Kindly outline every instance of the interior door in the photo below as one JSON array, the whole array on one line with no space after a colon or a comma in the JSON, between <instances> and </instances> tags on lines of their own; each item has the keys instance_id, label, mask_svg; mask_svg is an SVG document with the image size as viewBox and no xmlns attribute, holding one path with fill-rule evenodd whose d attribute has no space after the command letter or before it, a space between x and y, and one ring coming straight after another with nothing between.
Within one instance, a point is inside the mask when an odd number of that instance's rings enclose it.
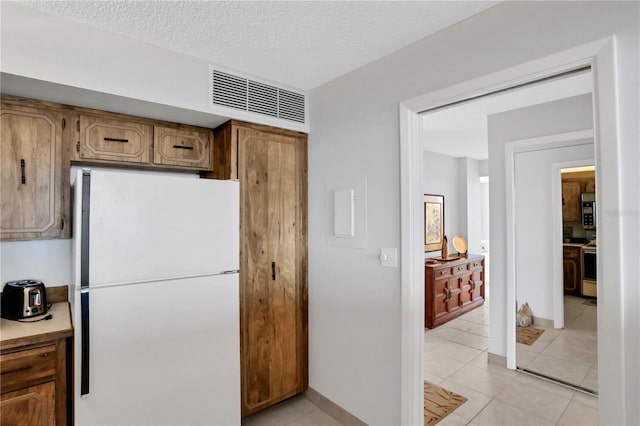
<instances>
[{"instance_id":1,"label":"interior door","mask_svg":"<svg viewBox=\"0 0 640 426\"><path fill-rule=\"evenodd\" d=\"M239 129L241 200L242 209L241 220L242 235L241 276L242 382L243 416L249 415L302 391L301 364L306 364L306 359L302 359L300 349L302 345L299 326L303 320L301 316L301 296L298 283L299 268L296 257L298 204L300 187L298 175L297 147L290 139L246 129Z\"/></svg>"}]
</instances>

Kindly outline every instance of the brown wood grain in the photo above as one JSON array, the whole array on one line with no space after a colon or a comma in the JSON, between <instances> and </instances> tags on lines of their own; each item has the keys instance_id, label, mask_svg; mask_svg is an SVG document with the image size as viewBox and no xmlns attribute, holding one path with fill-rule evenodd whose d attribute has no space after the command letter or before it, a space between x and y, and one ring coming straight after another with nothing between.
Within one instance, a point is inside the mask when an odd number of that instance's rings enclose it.
<instances>
[{"instance_id":1,"label":"brown wood grain","mask_svg":"<svg viewBox=\"0 0 640 426\"><path fill-rule=\"evenodd\" d=\"M80 115L80 148L79 159L84 160L107 160L128 163L149 163L153 131L152 126L127 120L114 119L109 117L89 115Z\"/></svg>"},{"instance_id":2,"label":"brown wood grain","mask_svg":"<svg viewBox=\"0 0 640 426\"><path fill-rule=\"evenodd\" d=\"M153 132L154 136L153 149L153 163L159 165L179 166L198 170L211 170L211 142L213 139L213 132L210 130L197 130L155 126Z\"/></svg>"},{"instance_id":3,"label":"brown wood grain","mask_svg":"<svg viewBox=\"0 0 640 426\"><path fill-rule=\"evenodd\" d=\"M56 286L46 287L46 293L47 303L53 303L68 302L68 286L64 286Z\"/></svg>"},{"instance_id":4,"label":"brown wood grain","mask_svg":"<svg viewBox=\"0 0 640 426\"><path fill-rule=\"evenodd\" d=\"M305 390L308 386L307 285L307 203L306 192L307 186L306 137L277 131L267 132L251 127L230 126L224 132L230 139L228 148L236 147L239 157L238 167L241 190L241 265L240 269L242 410L243 417L253 414ZM233 136L237 137L237 145L233 143Z\"/></svg>"},{"instance_id":5,"label":"brown wood grain","mask_svg":"<svg viewBox=\"0 0 640 426\"><path fill-rule=\"evenodd\" d=\"M67 124L68 116L62 111L31 108L2 103L0 110L1 121L0 152L1 191L0 232L0 240L14 240L64 238L69 238L69 181L68 162L64 161L66 151L63 151L63 123Z\"/></svg>"},{"instance_id":6,"label":"brown wood grain","mask_svg":"<svg viewBox=\"0 0 640 426\"><path fill-rule=\"evenodd\" d=\"M153 130L148 130L156 126L162 128L168 128L183 132L210 133L210 129L184 124L87 108L1 94L2 102L14 109L23 109L35 108L50 111L56 111L69 117L65 133L69 131L69 137L64 137L63 152L65 162L62 164L68 164L67 157L72 162L84 164L98 164L102 166L143 169L155 169L181 171L211 171L211 162L205 167L195 166L190 163L185 165L179 164L154 164L153 159ZM116 128L104 129L92 129L94 134L90 137L100 139L100 141L91 141L89 145L81 136L79 129L81 116L111 124ZM136 159L132 152L138 152L137 138L142 136L138 135L136 129L144 129L143 133L149 132L144 143L144 152L139 154L144 158ZM105 142L103 136L125 139L132 135L133 131L133 139L127 143L121 142ZM204 156L211 157L210 146ZM86 135L84 123L82 137Z\"/></svg>"},{"instance_id":7,"label":"brown wood grain","mask_svg":"<svg viewBox=\"0 0 640 426\"><path fill-rule=\"evenodd\" d=\"M434 328L482 305L485 299L484 284L484 256L476 255L469 255L453 261L431 263L427 260L425 264L425 327Z\"/></svg>"},{"instance_id":8,"label":"brown wood grain","mask_svg":"<svg viewBox=\"0 0 640 426\"><path fill-rule=\"evenodd\" d=\"M56 422L55 413L55 383L52 381L45 383L25 388L12 392L2 394L0 398L0 423L4 426L50 426L58 424L63 425L64 423Z\"/></svg>"}]
</instances>

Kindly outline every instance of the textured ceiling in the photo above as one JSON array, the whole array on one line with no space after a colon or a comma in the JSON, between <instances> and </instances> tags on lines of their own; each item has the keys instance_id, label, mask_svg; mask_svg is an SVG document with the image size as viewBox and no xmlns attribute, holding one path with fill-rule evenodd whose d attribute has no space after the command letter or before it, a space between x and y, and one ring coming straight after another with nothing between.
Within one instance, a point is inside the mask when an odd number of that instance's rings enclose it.
<instances>
[{"instance_id":1,"label":"textured ceiling","mask_svg":"<svg viewBox=\"0 0 640 426\"><path fill-rule=\"evenodd\" d=\"M205 59L217 65L303 90L309 90L495 5L499 1L287 1L20 1L23 5L173 50Z\"/></svg>"}]
</instances>

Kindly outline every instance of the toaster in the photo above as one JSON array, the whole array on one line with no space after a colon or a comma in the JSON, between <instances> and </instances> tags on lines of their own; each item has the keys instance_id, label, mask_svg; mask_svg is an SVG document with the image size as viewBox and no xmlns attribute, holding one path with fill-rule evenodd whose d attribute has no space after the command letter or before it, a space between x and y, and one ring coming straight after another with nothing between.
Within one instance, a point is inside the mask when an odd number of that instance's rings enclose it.
<instances>
[{"instance_id":1,"label":"toaster","mask_svg":"<svg viewBox=\"0 0 640 426\"><path fill-rule=\"evenodd\" d=\"M40 281L28 279L23 280L7 282L3 289L1 303L1 317L14 320L34 317L47 313L47 308L45 284Z\"/></svg>"}]
</instances>

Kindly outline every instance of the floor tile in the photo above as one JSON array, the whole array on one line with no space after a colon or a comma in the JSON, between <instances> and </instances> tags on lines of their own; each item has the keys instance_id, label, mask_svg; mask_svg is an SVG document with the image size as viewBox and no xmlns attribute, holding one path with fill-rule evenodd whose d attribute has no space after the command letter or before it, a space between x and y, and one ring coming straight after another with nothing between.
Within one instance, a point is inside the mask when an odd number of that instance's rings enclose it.
<instances>
[{"instance_id":1,"label":"floor tile","mask_svg":"<svg viewBox=\"0 0 640 426\"><path fill-rule=\"evenodd\" d=\"M451 338L452 341L480 350L487 350L489 345L489 338L481 336L464 331Z\"/></svg>"},{"instance_id":2,"label":"floor tile","mask_svg":"<svg viewBox=\"0 0 640 426\"><path fill-rule=\"evenodd\" d=\"M474 322L465 320L461 317L450 321L442 325L441 327L455 328L455 329L463 331L468 329L472 327L477 324Z\"/></svg>"},{"instance_id":3,"label":"floor tile","mask_svg":"<svg viewBox=\"0 0 640 426\"><path fill-rule=\"evenodd\" d=\"M467 426L468 420L461 417L457 415L458 408L456 410L448 415L437 423L440 426Z\"/></svg>"},{"instance_id":4,"label":"floor tile","mask_svg":"<svg viewBox=\"0 0 640 426\"><path fill-rule=\"evenodd\" d=\"M560 418L557 424L560 425L572 425L581 426L598 425L598 410L592 407L575 401L571 401Z\"/></svg>"},{"instance_id":5,"label":"floor tile","mask_svg":"<svg viewBox=\"0 0 640 426\"><path fill-rule=\"evenodd\" d=\"M492 400L472 421L481 426L496 426L500 425L511 426L533 426L554 425L554 422L550 422L506 403L498 400Z\"/></svg>"},{"instance_id":6,"label":"floor tile","mask_svg":"<svg viewBox=\"0 0 640 426\"><path fill-rule=\"evenodd\" d=\"M584 362L579 359L567 360L560 359L546 355L540 354L529 364L527 368L532 371L573 384L580 384L584 380L592 365L590 362Z\"/></svg>"},{"instance_id":7,"label":"floor tile","mask_svg":"<svg viewBox=\"0 0 640 426\"><path fill-rule=\"evenodd\" d=\"M424 370L424 381L425 381L432 384L438 384L444 380L444 377L440 376L429 371Z\"/></svg>"},{"instance_id":8,"label":"floor tile","mask_svg":"<svg viewBox=\"0 0 640 426\"><path fill-rule=\"evenodd\" d=\"M486 325L479 324L474 326L467 330L466 331L466 332L478 335L489 338L489 327L490 326Z\"/></svg>"},{"instance_id":9,"label":"floor tile","mask_svg":"<svg viewBox=\"0 0 640 426\"><path fill-rule=\"evenodd\" d=\"M513 379L493 373L488 370L470 365L465 365L457 370L451 375L447 379L471 388L471 389L488 396L494 397Z\"/></svg>"},{"instance_id":10,"label":"floor tile","mask_svg":"<svg viewBox=\"0 0 640 426\"><path fill-rule=\"evenodd\" d=\"M589 395L582 392L578 392L576 391L571 401L586 405L597 410L599 407L599 401L597 396Z\"/></svg>"},{"instance_id":11,"label":"floor tile","mask_svg":"<svg viewBox=\"0 0 640 426\"><path fill-rule=\"evenodd\" d=\"M242 425L253 426L268 426L285 425L289 424L293 421L302 417L315 410L318 410L317 406L312 403L302 395L300 395L278 404L260 413L254 415L243 420Z\"/></svg>"},{"instance_id":12,"label":"floor tile","mask_svg":"<svg viewBox=\"0 0 640 426\"><path fill-rule=\"evenodd\" d=\"M465 402L456 409L454 413L468 421L472 419L491 401L491 397L478 392L458 383L448 380L444 380L438 385L444 388L467 398L467 401Z\"/></svg>"},{"instance_id":13,"label":"floor tile","mask_svg":"<svg viewBox=\"0 0 640 426\"><path fill-rule=\"evenodd\" d=\"M468 362L480 354L482 350L471 347L467 345L461 344L454 341L448 341L438 346L425 354L426 357L433 356L441 359L445 359L449 358L466 363Z\"/></svg>"},{"instance_id":14,"label":"floor tile","mask_svg":"<svg viewBox=\"0 0 640 426\"><path fill-rule=\"evenodd\" d=\"M465 362L456 360L451 358L433 356L425 355L424 368L425 378L429 375L434 375L445 378L452 374L460 368L464 366Z\"/></svg>"},{"instance_id":15,"label":"floor tile","mask_svg":"<svg viewBox=\"0 0 640 426\"><path fill-rule=\"evenodd\" d=\"M596 391L598 390L598 373L597 368L592 367L587 374L584 380L582 381L581 386L588 389Z\"/></svg>"},{"instance_id":16,"label":"floor tile","mask_svg":"<svg viewBox=\"0 0 640 426\"><path fill-rule=\"evenodd\" d=\"M321 410L317 409L297 419L287 425L288 426L338 426L342 425L338 420L332 417Z\"/></svg>"},{"instance_id":17,"label":"floor tile","mask_svg":"<svg viewBox=\"0 0 640 426\"><path fill-rule=\"evenodd\" d=\"M573 391L561 388L557 386L532 377L520 374L503 389L495 398L537 416L554 423L558 420L573 397Z\"/></svg>"},{"instance_id":18,"label":"floor tile","mask_svg":"<svg viewBox=\"0 0 640 426\"><path fill-rule=\"evenodd\" d=\"M461 331L457 329L448 327L440 326L435 328L428 331L428 333L429 333L435 336L445 339L449 339L454 336L460 333Z\"/></svg>"}]
</instances>

